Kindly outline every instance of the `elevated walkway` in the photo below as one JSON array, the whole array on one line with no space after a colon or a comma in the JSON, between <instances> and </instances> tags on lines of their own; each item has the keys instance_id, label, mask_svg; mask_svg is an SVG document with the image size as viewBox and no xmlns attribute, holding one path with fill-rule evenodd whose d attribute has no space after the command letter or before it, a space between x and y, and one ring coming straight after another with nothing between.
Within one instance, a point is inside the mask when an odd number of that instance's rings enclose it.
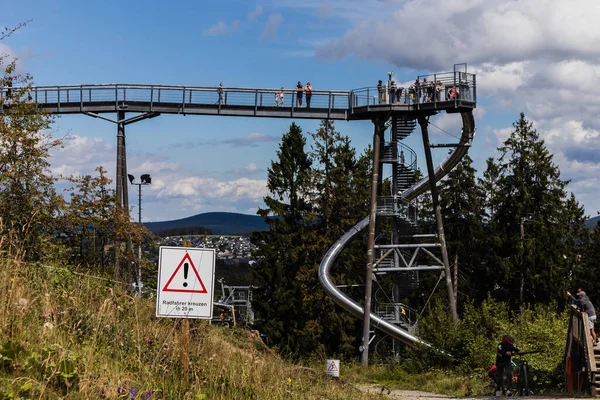
<instances>
[{"instance_id":1,"label":"elevated walkway","mask_svg":"<svg viewBox=\"0 0 600 400\"><path fill-rule=\"evenodd\" d=\"M353 120L371 120L377 115L411 115L413 119L419 114L432 115L441 111L460 112L473 109L476 105L476 75L456 71L431 75L430 80L440 84L429 86L410 86L401 89L405 97L393 99L385 95L390 91L387 87L370 87L353 90L313 90L311 98L311 107L306 107L306 96L303 96L303 107L297 107L296 89L284 89L284 106L277 106L275 96L280 89L223 87L130 84L92 84L49 86L37 86L29 88L1 88L0 95L5 101L0 101L0 114L11 110L11 97L19 96L20 100L34 102L37 110L52 114L84 114L92 116L105 113L125 112L151 115L170 114L310 119ZM447 88L461 88L453 98L448 92Z\"/></svg>"},{"instance_id":2,"label":"elevated walkway","mask_svg":"<svg viewBox=\"0 0 600 400\"><path fill-rule=\"evenodd\" d=\"M575 309L571 309L568 330L567 342L565 352L566 372L565 376L567 391L572 394L581 393L586 393L596 397L600 394L600 377L597 372L600 368L600 345L596 348L593 344L589 327L589 319L587 313L583 313Z\"/></svg>"}]
</instances>

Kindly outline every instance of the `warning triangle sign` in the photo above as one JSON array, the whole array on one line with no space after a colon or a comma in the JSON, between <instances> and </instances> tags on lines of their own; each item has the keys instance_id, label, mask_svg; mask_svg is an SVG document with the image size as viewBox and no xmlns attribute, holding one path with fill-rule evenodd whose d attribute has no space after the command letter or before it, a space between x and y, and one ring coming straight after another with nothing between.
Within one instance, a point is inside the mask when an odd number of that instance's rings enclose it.
<instances>
[{"instance_id":1,"label":"warning triangle sign","mask_svg":"<svg viewBox=\"0 0 600 400\"><path fill-rule=\"evenodd\" d=\"M337 371L338 369L337 365L336 365L335 361L332 361L329 366L328 365L327 371Z\"/></svg>"},{"instance_id":2,"label":"warning triangle sign","mask_svg":"<svg viewBox=\"0 0 600 400\"><path fill-rule=\"evenodd\" d=\"M165 292L197 293L207 293L206 288L187 250L185 255L161 291Z\"/></svg>"}]
</instances>

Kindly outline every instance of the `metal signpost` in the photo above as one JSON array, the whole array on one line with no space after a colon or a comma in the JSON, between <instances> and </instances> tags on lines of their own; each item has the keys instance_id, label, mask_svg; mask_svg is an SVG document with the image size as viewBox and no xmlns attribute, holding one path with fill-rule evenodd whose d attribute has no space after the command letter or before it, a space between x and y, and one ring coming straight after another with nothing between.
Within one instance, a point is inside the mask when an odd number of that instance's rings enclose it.
<instances>
[{"instance_id":1,"label":"metal signpost","mask_svg":"<svg viewBox=\"0 0 600 400\"><path fill-rule=\"evenodd\" d=\"M211 319L213 312L214 276L215 262L215 250L205 248L177 247L161 246L159 254L159 264L156 315L158 317Z\"/></svg>"}]
</instances>

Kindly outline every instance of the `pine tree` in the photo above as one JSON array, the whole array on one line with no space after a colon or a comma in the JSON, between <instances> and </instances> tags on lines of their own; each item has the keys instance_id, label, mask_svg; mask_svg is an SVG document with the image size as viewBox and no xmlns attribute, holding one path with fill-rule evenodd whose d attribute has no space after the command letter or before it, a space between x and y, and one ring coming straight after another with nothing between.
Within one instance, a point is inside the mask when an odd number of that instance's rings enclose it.
<instances>
[{"instance_id":1,"label":"pine tree","mask_svg":"<svg viewBox=\"0 0 600 400\"><path fill-rule=\"evenodd\" d=\"M484 192L477 183L476 172L472 165L472 159L466 155L461 162L449 173L447 177L440 185L440 203L444 220L444 226L447 242L449 258L454 265L453 269L458 267L458 273L461 278L459 284L458 292L468 292L471 299L481 283L481 245L483 240ZM485 300L485 295L477 300Z\"/></svg>"},{"instance_id":2,"label":"pine tree","mask_svg":"<svg viewBox=\"0 0 600 400\"><path fill-rule=\"evenodd\" d=\"M519 120L514 123L510 136L499 149L500 155L497 163L489 162L487 174L488 178L487 193L490 216L488 235L492 242L490 246L489 267L498 298L522 305L529 302L547 302L561 296L568 268L566 258L570 251L565 237L568 233L564 225L565 219L577 219L573 213L568 212L565 189L567 182L560 179L560 172L542 139L522 113Z\"/></svg>"},{"instance_id":3,"label":"pine tree","mask_svg":"<svg viewBox=\"0 0 600 400\"><path fill-rule=\"evenodd\" d=\"M313 134L314 145L310 156L304 152L305 141L295 123L283 138L278 153L278 161L274 161L269 171L269 190L273 195L264 199L268 207L259 211L271 226L271 231L253 234L253 242L257 244L259 260L254 270L256 284L261 286L255 297L257 315L260 319L259 328L268 335L271 343L276 344L283 353L296 356L311 354L354 354L361 322L339 309L320 287L318 267L327 250L343 234L367 214L370 170L369 153L358 158L348 139L337 132L331 122L323 121L319 130ZM363 277L366 250L360 242L343 252L336 267L335 281L354 284Z\"/></svg>"},{"instance_id":4,"label":"pine tree","mask_svg":"<svg viewBox=\"0 0 600 400\"><path fill-rule=\"evenodd\" d=\"M307 254L302 249L304 232L308 229L308 216L311 210L310 200L311 186L311 161L305 150L306 141L299 126L292 122L288 132L283 137L277 153L277 160L272 162L268 172L267 186L271 194L264 199L266 207L257 211L270 226L270 231L255 233L252 237L253 243L257 245L256 255L258 260L253 269L255 284L260 287L254 292L254 305L257 321L257 327L268 336L270 342L279 346L282 353L293 353L296 348L295 332L302 322L299 317L302 313L302 303L300 285L295 279L299 268L307 262Z\"/></svg>"},{"instance_id":5,"label":"pine tree","mask_svg":"<svg viewBox=\"0 0 600 400\"><path fill-rule=\"evenodd\" d=\"M351 355L355 353L361 327L361 321L338 307L321 289L318 274L319 264L329 248L347 231L368 214L369 184L370 169L368 167L370 160L365 160L366 154L358 158L348 138L336 131L332 122L324 120L318 130L311 135L314 141L311 157L313 164L313 186L315 190L313 198L314 211L310 231L306 232L304 248L311 260L300 268L297 279L301 285L303 308L305 322L298 332L298 352L304 354L317 353L324 356L333 353ZM358 241L349 246L339 258L332 272L332 279L338 283L351 284L362 282L366 260L366 248Z\"/></svg>"},{"instance_id":6,"label":"pine tree","mask_svg":"<svg viewBox=\"0 0 600 400\"><path fill-rule=\"evenodd\" d=\"M600 222L594 228L586 232L585 238L581 243L581 251L572 262L572 280L570 290L581 287L592 300L597 308L600 303L600 264L598 256L598 250L600 247Z\"/></svg>"}]
</instances>

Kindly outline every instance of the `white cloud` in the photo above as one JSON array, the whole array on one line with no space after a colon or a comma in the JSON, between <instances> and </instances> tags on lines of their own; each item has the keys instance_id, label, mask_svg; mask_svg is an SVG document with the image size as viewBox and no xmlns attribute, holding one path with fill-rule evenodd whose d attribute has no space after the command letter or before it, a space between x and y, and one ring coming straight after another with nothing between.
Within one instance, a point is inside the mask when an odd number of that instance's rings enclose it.
<instances>
[{"instance_id":1,"label":"white cloud","mask_svg":"<svg viewBox=\"0 0 600 400\"><path fill-rule=\"evenodd\" d=\"M332 40L329 44L320 48L318 53L324 57L344 57L351 54L364 58L382 58L396 65L420 69L434 69L446 68L458 60L465 60L472 64L492 63L501 65L526 59L543 59L553 61L579 58L599 60L599 52L596 44L600 38L600 32L595 25L600 16L600 9L594 0L540 0L501 2L494 0L475 0L456 2L440 0L410 0L403 2L390 2L387 7L395 7L394 11L389 10L387 18L377 14L376 20L370 14L360 20L340 38ZM401 26L403 32L419 32L419 35L395 34Z\"/></svg>"},{"instance_id":2,"label":"white cloud","mask_svg":"<svg viewBox=\"0 0 600 400\"><path fill-rule=\"evenodd\" d=\"M242 137L241 137L224 140L223 143L232 145L235 147L240 147L247 146L256 147L259 143L272 142L277 142L280 138L274 136L268 135L261 133L251 133L247 135Z\"/></svg>"},{"instance_id":3,"label":"white cloud","mask_svg":"<svg viewBox=\"0 0 600 400\"><path fill-rule=\"evenodd\" d=\"M221 21L205 30L204 33L205 36L216 36L225 34L237 31L240 24L239 20L234 20L229 26L225 22Z\"/></svg>"},{"instance_id":4,"label":"white cloud","mask_svg":"<svg viewBox=\"0 0 600 400\"><path fill-rule=\"evenodd\" d=\"M248 18L249 20L253 20L262 15L263 11L263 7L259 5L257 5L255 9L248 14Z\"/></svg>"},{"instance_id":5,"label":"white cloud","mask_svg":"<svg viewBox=\"0 0 600 400\"><path fill-rule=\"evenodd\" d=\"M0 43L0 69L3 75L5 69L8 64L16 60L15 67L15 72L18 74L23 74L25 71L25 62L27 58L29 58L31 52L31 48L25 49L21 54L17 54L15 50L9 46L3 43Z\"/></svg>"},{"instance_id":6,"label":"white cloud","mask_svg":"<svg viewBox=\"0 0 600 400\"><path fill-rule=\"evenodd\" d=\"M277 31L279 26L283 21L283 15L276 13L275 14L271 14L268 18L266 25L263 31L260 36L261 39L267 39L277 40L278 36Z\"/></svg>"},{"instance_id":7,"label":"white cloud","mask_svg":"<svg viewBox=\"0 0 600 400\"><path fill-rule=\"evenodd\" d=\"M242 199L261 200L267 193L266 180L253 180L245 178L241 178L233 181L219 181L213 178L201 177L189 177L179 178L175 176L161 176L156 180L156 184L153 188L158 190L157 197L161 198L180 197L185 197L219 199L226 202L234 202Z\"/></svg>"},{"instance_id":8,"label":"white cloud","mask_svg":"<svg viewBox=\"0 0 600 400\"><path fill-rule=\"evenodd\" d=\"M188 216L194 213L209 211L219 211L242 212L254 214L259 207L263 206L263 199L267 194L266 180L255 180L244 178L227 181L221 181L214 178L193 176L183 177L171 174L169 175L160 175L153 179L153 184L146 188L147 195L157 199L158 208L151 205L147 208L151 211L143 218L152 221L164 220Z\"/></svg>"},{"instance_id":9,"label":"white cloud","mask_svg":"<svg viewBox=\"0 0 600 400\"><path fill-rule=\"evenodd\" d=\"M502 143L507 140L514 128L510 127L504 127L506 128L493 129L492 131L494 135L497 139L498 143Z\"/></svg>"},{"instance_id":10,"label":"white cloud","mask_svg":"<svg viewBox=\"0 0 600 400\"><path fill-rule=\"evenodd\" d=\"M92 174L95 168L101 165L106 169L110 171L113 167L115 156L112 145L105 142L102 138L96 137L86 137L78 135L69 135L63 139L63 148L54 149L50 160L51 166L51 171L55 174L60 174L65 176L72 175Z\"/></svg>"},{"instance_id":11,"label":"white cloud","mask_svg":"<svg viewBox=\"0 0 600 400\"><path fill-rule=\"evenodd\" d=\"M478 125L493 117L496 128L486 129L489 144L495 139L501 144L512 130L510 123L518 118L518 113L524 111L547 144L562 172L563 179L573 179L569 187L586 205L588 214L600 209L600 201L585 192L600 169L600 123L597 117L600 101L597 91L600 86L600 35L600 8L596 0L539 0L517 1L477 0L454 1L438 0L416 0L377 2L365 0L368 5L383 2L374 10L364 6L362 16L348 16L349 29L325 43L316 45L317 57L333 59L351 57L388 62L406 71L435 72L451 70L454 63L467 61L470 72L477 73L477 99L487 107L486 116L476 115ZM345 2L311 0L303 6L317 10L328 4L334 11ZM433 123L452 133L456 127L450 119L437 117ZM513 113L512 121L505 121L506 128L498 127L499 118L504 118ZM293 7L288 1L282 0L289 7Z\"/></svg>"},{"instance_id":12,"label":"white cloud","mask_svg":"<svg viewBox=\"0 0 600 400\"><path fill-rule=\"evenodd\" d=\"M258 172L259 170L256 164L255 163L251 163L246 166L239 168L234 168L232 171L233 174L238 175L252 174Z\"/></svg>"},{"instance_id":13,"label":"white cloud","mask_svg":"<svg viewBox=\"0 0 600 400\"><path fill-rule=\"evenodd\" d=\"M140 164L136 164L136 167L128 170L128 172L132 174L143 174L147 173L153 175L160 173L167 172L174 172L178 170L180 166L180 163L169 162L157 160L145 160Z\"/></svg>"}]
</instances>

